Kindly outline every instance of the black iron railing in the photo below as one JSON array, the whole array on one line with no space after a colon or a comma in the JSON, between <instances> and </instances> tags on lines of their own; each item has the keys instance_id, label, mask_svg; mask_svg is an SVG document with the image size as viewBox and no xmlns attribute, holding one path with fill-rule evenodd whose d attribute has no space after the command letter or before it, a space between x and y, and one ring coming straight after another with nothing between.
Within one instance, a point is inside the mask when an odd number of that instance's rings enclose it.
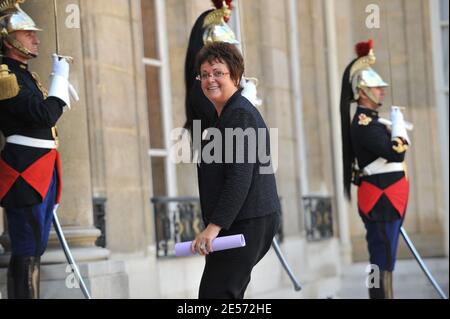
<instances>
[{"instance_id":1,"label":"black iron railing","mask_svg":"<svg viewBox=\"0 0 450 319\"><path fill-rule=\"evenodd\" d=\"M333 237L332 207L331 202L331 198L324 196L304 196L303 199L304 207L305 215L304 213L305 221L306 237L308 241L318 241L326 239Z\"/></svg>"},{"instance_id":2,"label":"black iron railing","mask_svg":"<svg viewBox=\"0 0 450 319\"><path fill-rule=\"evenodd\" d=\"M94 226L99 229L101 233L100 237L96 240L96 246L102 247L105 248L106 246L106 198L93 198L94 221Z\"/></svg>"},{"instance_id":3,"label":"black iron railing","mask_svg":"<svg viewBox=\"0 0 450 319\"><path fill-rule=\"evenodd\" d=\"M175 243L189 241L193 240L204 228L202 219L199 199L194 197L154 197L152 201L154 208L155 231L157 256L158 258L171 257L175 255L174 249Z\"/></svg>"},{"instance_id":4,"label":"black iron railing","mask_svg":"<svg viewBox=\"0 0 450 319\"><path fill-rule=\"evenodd\" d=\"M171 257L175 257L174 247L176 243L180 242L191 241L204 229L199 198L195 197L155 197L151 200L154 206L155 235L156 239L156 252L158 258ZM277 232L277 238L281 243L283 240L283 229L282 222Z\"/></svg>"}]
</instances>

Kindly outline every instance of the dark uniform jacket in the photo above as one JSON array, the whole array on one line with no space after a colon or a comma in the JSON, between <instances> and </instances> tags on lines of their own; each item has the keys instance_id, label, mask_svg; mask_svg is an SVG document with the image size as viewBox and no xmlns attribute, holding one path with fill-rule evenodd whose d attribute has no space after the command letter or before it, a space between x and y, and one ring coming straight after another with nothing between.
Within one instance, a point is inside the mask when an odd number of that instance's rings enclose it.
<instances>
[{"instance_id":1,"label":"dark uniform jacket","mask_svg":"<svg viewBox=\"0 0 450 319\"><path fill-rule=\"evenodd\" d=\"M385 173L362 177L362 181L370 184L361 185L358 192L358 198L359 210L362 217L370 220L379 221L390 221L401 218L405 213L408 190L404 171ZM362 107L358 107L351 124L351 136L352 146L356 156L358 165L361 170L368 165L380 157L384 158L389 162L404 162L405 156L405 151L394 150L398 143L391 141L391 134L385 125L378 121L379 117L378 112L373 110L367 109ZM369 195L369 200L374 199L374 204L369 211L362 212L362 199L366 200ZM383 191L380 197L375 201L380 190Z\"/></svg>"},{"instance_id":2,"label":"dark uniform jacket","mask_svg":"<svg viewBox=\"0 0 450 319\"><path fill-rule=\"evenodd\" d=\"M0 100L0 131L7 137L13 135L21 135L34 138L49 140L54 140L52 129L62 114L65 103L61 100L55 97L44 98L44 94L39 87L38 83L28 69L27 65L12 59L7 58L3 58L2 63L7 65L11 72L15 74L20 88L19 94L15 97L5 100ZM18 172L23 172L38 160L51 151L47 149L35 148L7 143L1 153L0 157L4 167L7 165ZM39 204L42 202L42 196L20 176L19 176L3 197L0 196L0 205L4 207L21 207ZM5 188L5 184L1 184L5 182L6 176L0 182L0 188ZM0 170L0 176L5 176L5 169Z\"/></svg>"},{"instance_id":3,"label":"dark uniform jacket","mask_svg":"<svg viewBox=\"0 0 450 319\"><path fill-rule=\"evenodd\" d=\"M200 198L202 211L205 225L212 223L228 230L234 221L264 216L281 211L274 174L261 174L260 168L270 166L270 163L262 163L258 155L259 147L258 128L267 129L266 125L257 109L245 98L241 96L241 90L238 90L228 101L216 123L213 127L221 131L221 151L222 163L204 163L203 159L198 170ZM258 140L256 151L256 161L249 160L247 155L242 163L237 163L235 153L233 163L226 163L225 128L235 129L240 128L244 130L250 128L254 129ZM266 130L266 155L270 154L270 137ZM247 138L244 147L244 155L249 153L249 144ZM204 152L206 144L212 141L204 140L201 145ZM206 152L214 155L214 151ZM236 146L233 151L236 153Z\"/></svg>"}]
</instances>

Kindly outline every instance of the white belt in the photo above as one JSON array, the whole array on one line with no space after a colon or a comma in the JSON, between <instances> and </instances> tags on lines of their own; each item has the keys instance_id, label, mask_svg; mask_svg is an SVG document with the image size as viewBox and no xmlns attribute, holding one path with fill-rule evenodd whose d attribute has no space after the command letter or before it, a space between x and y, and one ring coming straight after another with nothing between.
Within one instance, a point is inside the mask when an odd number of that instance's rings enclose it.
<instances>
[{"instance_id":1,"label":"white belt","mask_svg":"<svg viewBox=\"0 0 450 319\"><path fill-rule=\"evenodd\" d=\"M56 144L54 140L47 140L34 138L18 135L13 135L6 138L6 142L11 144L15 144L25 146L37 148L50 149L57 149Z\"/></svg>"},{"instance_id":2,"label":"white belt","mask_svg":"<svg viewBox=\"0 0 450 319\"><path fill-rule=\"evenodd\" d=\"M385 173L395 172L399 172L404 171L404 168L403 163L396 162L388 163L386 159L380 157L365 167L363 170L364 175L367 176Z\"/></svg>"}]
</instances>

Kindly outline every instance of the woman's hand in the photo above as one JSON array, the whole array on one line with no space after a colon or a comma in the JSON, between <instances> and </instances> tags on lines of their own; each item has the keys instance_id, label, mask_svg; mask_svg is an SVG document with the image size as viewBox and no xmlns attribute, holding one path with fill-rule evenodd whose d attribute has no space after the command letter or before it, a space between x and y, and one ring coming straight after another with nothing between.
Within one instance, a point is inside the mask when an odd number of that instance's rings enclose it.
<instances>
[{"instance_id":1,"label":"woman's hand","mask_svg":"<svg viewBox=\"0 0 450 319\"><path fill-rule=\"evenodd\" d=\"M192 253L197 253L203 256L207 255L213 251L212 246L212 242L218 235L221 229L221 227L217 225L213 224L209 224L204 231L197 235L195 239L192 243L191 248Z\"/></svg>"}]
</instances>

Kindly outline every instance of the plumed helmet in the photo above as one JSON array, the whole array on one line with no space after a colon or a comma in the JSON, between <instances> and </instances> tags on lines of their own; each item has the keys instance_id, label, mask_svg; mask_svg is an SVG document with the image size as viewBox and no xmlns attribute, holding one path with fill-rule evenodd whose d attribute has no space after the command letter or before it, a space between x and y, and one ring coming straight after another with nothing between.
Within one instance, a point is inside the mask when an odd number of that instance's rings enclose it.
<instances>
[{"instance_id":1,"label":"plumed helmet","mask_svg":"<svg viewBox=\"0 0 450 319\"><path fill-rule=\"evenodd\" d=\"M37 56L24 47L23 44L11 36L14 32L21 31L42 31L42 29L38 28L32 18L21 9L19 5L20 4L25 2L25 0L0 0L0 49L2 49L3 42L4 40L21 52L33 58Z\"/></svg>"},{"instance_id":2,"label":"plumed helmet","mask_svg":"<svg viewBox=\"0 0 450 319\"><path fill-rule=\"evenodd\" d=\"M2 35L7 35L12 33L16 31L42 31L42 29L38 28L32 18L20 8L19 4L25 2L25 0L0 0L0 26Z\"/></svg>"},{"instance_id":3,"label":"plumed helmet","mask_svg":"<svg viewBox=\"0 0 450 319\"><path fill-rule=\"evenodd\" d=\"M215 42L224 42L232 44L239 44L234 33L231 29L227 23L231 15L232 5L232 0L220 1L222 0L213 0L216 9L207 15L204 20L203 27L205 30L203 36L203 40L204 44Z\"/></svg>"},{"instance_id":4,"label":"plumed helmet","mask_svg":"<svg viewBox=\"0 0 450 319\"><path fill-rule=\"evenodd\" d=\"M371 66L376 63L376 58L374 54L373 47L373 41L369 40L368 42L361 42L356 45L356 52L358 55L358 59L352 63L350 70L350 81L352 85L353 95L354 100L358 100L359 96L358 89L362 89L370 98L372 98L371 93L365 91L369 91L368 88L379 87L385 87L389 86L375 70ZM379 103L379 101L375 101L373 102Z\"/></svg>"}]
</instances>

